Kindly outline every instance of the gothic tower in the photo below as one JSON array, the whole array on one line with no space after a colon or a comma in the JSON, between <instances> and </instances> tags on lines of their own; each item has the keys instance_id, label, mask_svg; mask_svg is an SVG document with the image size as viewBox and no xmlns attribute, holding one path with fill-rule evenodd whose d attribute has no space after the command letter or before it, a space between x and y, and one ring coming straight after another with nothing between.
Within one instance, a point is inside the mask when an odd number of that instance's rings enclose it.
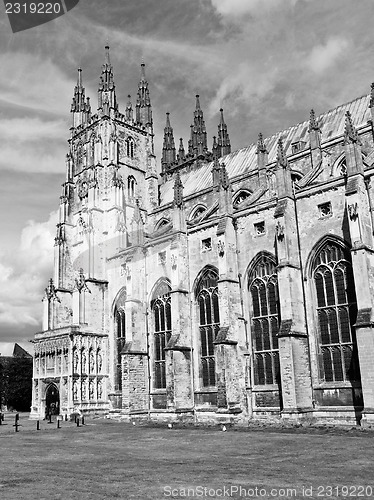
<instances>
[{"instance_id":1,"label":"gothic tower","mask_svg":"<svg viewBox=\"0 0 374 500\"><path fill-rule=\"evenodd\" d=\"M80 68L71 106L72 121L69 149L66 159L66 178L63 184L55 245L54 279L50 281L45 293L43 331L36 335L32 411L33 417L43 417L49 410L50 394L59 394L56 403L61 414L70 414L76 409L95 412L108 410L108 401L116 397L116 389L119 385L117 359L119 355L117 342L109 334L108 319L113 313L114 292L108 291L108 279L111 275L112 263L123 250L138 243L141 238L139 222L146 210L157 203L157 178L153 150L153 130L152 111L144 64L141 65L141 74L137 95L135 119L130 99L122 115L117 101L113 67L110 59L109 46L106 47L98 88L98 104L96 113L92 113L89 99L86 95Z\"/></svg>"}]
</instances>

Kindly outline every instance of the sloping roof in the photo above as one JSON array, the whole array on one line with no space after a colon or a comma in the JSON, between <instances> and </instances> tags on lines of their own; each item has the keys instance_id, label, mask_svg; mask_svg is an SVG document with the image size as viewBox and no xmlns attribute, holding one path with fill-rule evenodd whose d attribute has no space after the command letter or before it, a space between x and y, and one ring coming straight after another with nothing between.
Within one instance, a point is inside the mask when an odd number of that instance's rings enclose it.
<instances>
[{"instance_id":1,"label":"sloping roof","mask_svg":"<svg viewBox=\"0 0 374 500\"><path fill-rule=\"evenodd\" d=\"M349 110L354 125L358 128L366 124L371 117L369 107L370 95L365 95L331 110L316 117L322 132L321 138L322 143L343 135L345 124L345 113ZM276 159L278 139L282 137L286 154L290 154L289 148L292 143L303 140L309 146L309 120L277 133L264 140L268 151L268 162L272 164ZM227 172L230 179L257 168L257 161L256 154L257 144L252 144L247 147L233 152L218 161L225 163ZM212 176L211 171L213 162L192 169L180 170L180 177L184 188L183 195L188 196L212 186ZM166 204L173 201L173 190L174 180L170 179L160 186L161 204Z\"/></svg>"},{"instance_id":2,"label":"sloping roof","mask_svg":"<svg viewBox=\"0 0 374 500\"><path fill-rule=\"evenodd\" d=\"M20 342L16 343L12 342L0 342L0 356L6 357L19 356L32 356L33 350L33 345L26 342Z\"/></svg>"}]
</instances>

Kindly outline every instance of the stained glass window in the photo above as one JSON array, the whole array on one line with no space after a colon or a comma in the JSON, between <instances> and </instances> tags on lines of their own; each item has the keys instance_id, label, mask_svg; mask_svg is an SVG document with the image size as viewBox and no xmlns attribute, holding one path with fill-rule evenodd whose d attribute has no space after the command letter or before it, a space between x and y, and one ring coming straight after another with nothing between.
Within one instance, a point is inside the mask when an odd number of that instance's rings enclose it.
<instances>
[{"instance_id":1,"label":"stained glass window","mask_svg":"<svg viewBox=\"0 0 374 500\"><path fill-rule=\"evenodd\" d=\"M206 269L202 275L197 286L196 293L199 315L200 351L200 358L203 387L216 386L215 375L215 366L214 341L217 335L219 328L219 313L218 290L217 282L218 280L218 274L216 270L212 269Z\"/></svg>"},{"instance_id":2,"label":"stained glass window","mask_svg":"<svg viewBox=\"0 0 374 500\"><path fill-rule=\"evenodd\" d=\"M249 289L252 300L252 315L251 320L254 355L254 381L256 385L266 385L279 383L279 357L278 340L277 335L279 328L278 288L275 259L263 254L258 259L249 276Z\"/></svg>"},{"instance_id":3,"label":"stained glass window","mask_svg":"<svg viewBox=\"0 0 374 500\"><path fill-rule=\"evenodd\" d=\"M171 306L170 287L166 282L162 282L157 288L152 303L152 307L154 322L154 389L162 389L166 388L166 373L165 352L165 348L171 336Z\"/></svg>"},{"instance_id":4,"label":"stained glass window","mask_svg":"<svg viewBox=\"0 0 374 500\"><path fill-rule=\"evenodd\" d=\"M356 319L357 311L354 282L349 252L336 243L328 242L321 249L316 256L313 268L313 275L316 292L319 335L320 375L322 380L329 382L359 380L360 376L355 335L353 325Z\"/></svg>"}]
</instances>

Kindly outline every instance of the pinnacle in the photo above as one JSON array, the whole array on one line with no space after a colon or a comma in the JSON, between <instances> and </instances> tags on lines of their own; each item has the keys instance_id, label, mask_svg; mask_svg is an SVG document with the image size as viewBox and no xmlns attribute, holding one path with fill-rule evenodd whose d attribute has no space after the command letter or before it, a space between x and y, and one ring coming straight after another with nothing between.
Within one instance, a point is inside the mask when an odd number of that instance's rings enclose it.
<instances>
[{"instance_id":1,"label":"pinnacle","mask_svg":"<svg viewBox=\"0 0 374 500\"><path fill-rule=\"evenodd\" d=\"M288 162L287 157L284 150L282 138L280 138L278 142L277 157L278 165L284 167L282 168L287 168L288 166Z\"/></svg>"}]
</instances>

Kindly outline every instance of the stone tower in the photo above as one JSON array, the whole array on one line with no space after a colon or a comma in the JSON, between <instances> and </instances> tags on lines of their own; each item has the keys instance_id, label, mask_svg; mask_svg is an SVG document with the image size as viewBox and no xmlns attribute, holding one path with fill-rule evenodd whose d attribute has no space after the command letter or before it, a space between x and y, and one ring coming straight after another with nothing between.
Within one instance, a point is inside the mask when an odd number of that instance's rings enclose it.
<instances>
[{"instance_id":1,"label":"stone tower","mask_svg":"<svg viewBox=\"0 0 374 500\"><path fill-rule=\"evenodd\" d=\"M153 148L153 132L152 111L144 64L142 64L135 113L129 98L124 115L119 111L113 69L110 59L109 46L106 47L98 88L98 104L96 113L92 113L90 101L86 96L80 68L71 107L72 121L69 149L66 159L66 179L63 184L55 244L54 278L50 280L45 291L43 330L35 336L35 362L33 388L32 417L44 417L53 401L61 414L71 414L77 407L81 411L107 411L108 401L115 400L118 387L117 362L119 347L108 340L108 319L111 315L111 303L113 299L108 291L108 275L110 275L111 259L129 245L136 245L141 238L139 231L146 209L150 210L157 202L157 178ZM121 315L121 305L115 313Z\"/></svg>"}]
</instances>

